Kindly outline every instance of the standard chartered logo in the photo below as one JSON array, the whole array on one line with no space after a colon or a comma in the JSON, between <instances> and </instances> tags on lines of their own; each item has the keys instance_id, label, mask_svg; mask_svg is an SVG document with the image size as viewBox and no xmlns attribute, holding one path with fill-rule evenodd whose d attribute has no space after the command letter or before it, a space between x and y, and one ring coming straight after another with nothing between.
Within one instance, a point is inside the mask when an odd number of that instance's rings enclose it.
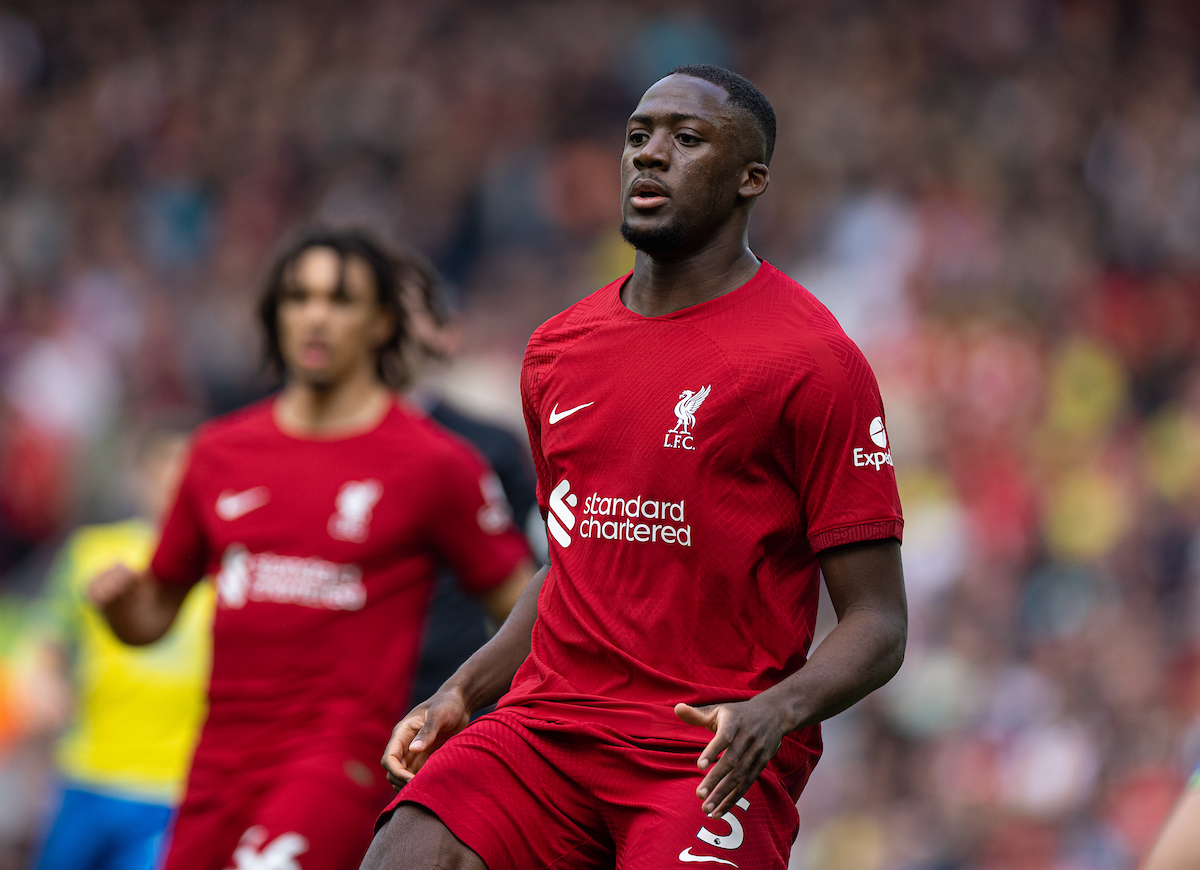
<instances>
[{"instance_id":1,"label":"standard chartered logo","mask_svg":"<svg viewBox=\"0 0 1200 870\"><path fill-rule=\"evenodd\" d=\"M578 498L574 493L570 493L570 482L565 478L554 489L551 493L549 502L550 512L547 519L547 525L551 534L560 546L565 548L571 544L570 530L574 529L576 518L571 508L578 506Z\"/></svg>"},{"instance_id":2,"label":"standard chartered logo","mask_svg":"<svg viewBox=\"0 0 1200 870\"><path fill-rule=\"evenodd\" d=\"M692 527L686 521L686 506L683 500L676 502L652 499L639 495L627 497L601 495L597 492L587 497L582 507L582 518L576 530L577 518L574 509L580 507L578 496L572 492L570 482L564 478L551 492L547 525L550 534L561 547L566 548L572 543L572 530L580 537L588 539L623 541L641 543L662 543L691 547Z\"/></svg>"}]
</instances>

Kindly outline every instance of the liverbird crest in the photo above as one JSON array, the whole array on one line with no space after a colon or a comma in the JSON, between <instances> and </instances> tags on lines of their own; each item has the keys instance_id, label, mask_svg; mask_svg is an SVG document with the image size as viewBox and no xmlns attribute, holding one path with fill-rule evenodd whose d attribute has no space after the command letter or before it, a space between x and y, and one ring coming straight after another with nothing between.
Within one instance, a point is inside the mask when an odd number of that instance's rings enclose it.
<instances>
[{"instance_id":1,"label":"liverbird crest","mask_svg":"<svg viewBox=\"0 0 1200 870\"><path fill-rule=\"evenodd\" d=\"M688 435L695 424L695 413L703 403L711 391L711 383L695 392L687 389L682 391L676 404L674 410L677 420L676 425L669 431Z\"/></svg>"}]
</instances>

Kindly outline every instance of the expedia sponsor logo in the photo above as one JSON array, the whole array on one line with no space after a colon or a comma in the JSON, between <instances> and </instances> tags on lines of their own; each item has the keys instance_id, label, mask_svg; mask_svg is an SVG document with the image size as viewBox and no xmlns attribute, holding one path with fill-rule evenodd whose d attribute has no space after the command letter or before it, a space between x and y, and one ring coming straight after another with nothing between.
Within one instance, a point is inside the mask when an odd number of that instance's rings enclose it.
<instances>
[{"instance_id":1,"label":"expedia sponsor logo","mask_svg":"<svg viewBox=\"0 0 1200 870\"><path fill-rule=\"evenodd\" d=\"M855 467L873 466L877 472L883 464L894 466L888 443L888 439L882 418L877 416L871 422L869 428L869 435L873 443L878 447L885 449L872 451L861 448L855 448L853 452L853 462Z\"/></svg>"},{"instance_id":2,"label":"expedia sponsor logo","mask_svg":"<svg viewBox=\"0 0 1200 870\"><path fill-rule=\"evenodd\" d=\"M364 606L366 595L361 569L355 565L342 565L315 558L282 556L271 553L252 554L243 545L233 544L225 552L216 581L219 603L224 607L241 608L249 601L284 603L335 610L358 610Z\"/></svg>"}]
</instances>

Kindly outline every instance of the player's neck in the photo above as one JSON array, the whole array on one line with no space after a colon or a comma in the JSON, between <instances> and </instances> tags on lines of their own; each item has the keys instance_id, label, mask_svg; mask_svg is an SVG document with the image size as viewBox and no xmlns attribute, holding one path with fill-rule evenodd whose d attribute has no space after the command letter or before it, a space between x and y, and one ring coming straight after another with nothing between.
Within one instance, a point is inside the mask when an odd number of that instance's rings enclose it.
<instances>
[{"instance_id":1,"label":"player's neck","mask_svg":"<svg viewBox=\"0 0 1200 870\"><path fill-rule=\"evenodd\" d=\"M393 400L392 392L372 373L357 374L333 385L315 385L295 379L290 379L274 403L273 412L276 423L285 433L299 437L326 437L355 434L373 429L386 414Z\"/></svg>"},{"instance_id":2,"label":"player's neck","mask_svg":"<svg viewBox=\"0 0 1200 870\"><path fill-rule=\"evenodd\" d=\"M748 247L744 234L733 243L719 240L683 257L670 259L656 258L642 251L637 252L633 274L622 290L622 301L630 310L647 317L660 316L713 299L738 288L751 279L761 264Z\"/></svg>"}]
</instances>

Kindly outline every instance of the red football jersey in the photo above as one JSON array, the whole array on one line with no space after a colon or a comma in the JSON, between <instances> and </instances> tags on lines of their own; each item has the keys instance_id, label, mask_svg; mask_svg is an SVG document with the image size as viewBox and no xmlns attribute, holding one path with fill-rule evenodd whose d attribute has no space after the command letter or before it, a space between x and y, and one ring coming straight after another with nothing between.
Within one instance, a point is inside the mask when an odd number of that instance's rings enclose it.
<instances>
[{"instance_id":1,"label":"red football jersey","mask_svg":"<svg viewBox=\"0 0 1200 870\"><path fill-rule=\"evenodd\" d=\"M678 721L672 706L747 699L803 667L813 635L820 579L816 553L832 545L901 537L902 519L879 390L868 363L823 304L765 261L751 281L724 296L651 319L629 311L619 299L623 279L606 286L541 326L530 340L522 372L522 396L538 478L538 500L547 517L553 563L540 595L531 652L500 705L521 705L549 716L573 715L606 722L634 736L670 736L707 742L703 731ZM775 763L791 789L798 791L821 750L816 727L790 737Z\"/></svg>"},{"instance_id":2,"label":"red football jersey","mask_svg":"<svg viewBox=\"0 0 1200 870\"><path fill-rule=\"evenodd\" d=\"M188 465L151 566L160 583L191 584L207 574L215 575L217 591L209 713L193 765L190 789L248 767L311 752L346 752L369 763L372 770L409 695L437 565L448 560L466 590L480 594L503 582L529 550L512 523L498 480L469 446L397 402L371 431L349 437L324 440L292 437L277 428L270 399L204 426L195 438Z\"/></svg>"}]
</instances>

